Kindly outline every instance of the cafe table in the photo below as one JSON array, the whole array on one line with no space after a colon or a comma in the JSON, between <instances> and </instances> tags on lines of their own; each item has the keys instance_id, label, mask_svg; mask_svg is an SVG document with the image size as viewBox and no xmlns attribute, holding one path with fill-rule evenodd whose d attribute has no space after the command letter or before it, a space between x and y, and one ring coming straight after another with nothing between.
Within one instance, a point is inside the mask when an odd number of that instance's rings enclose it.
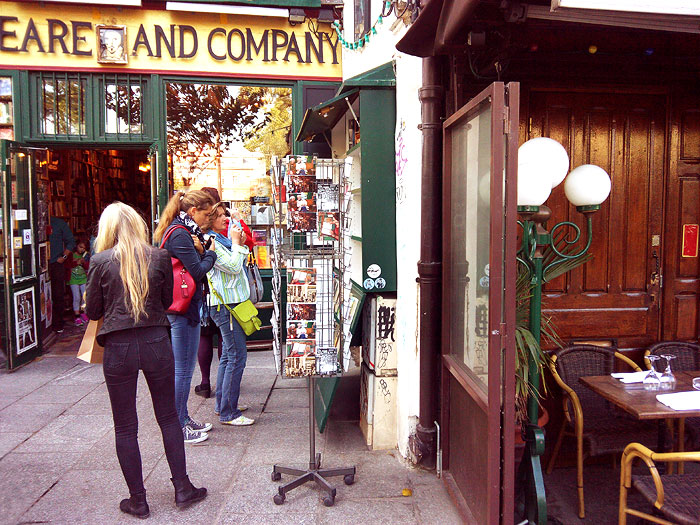
<instances>
[{"instance_id":1,"label":"cafe table","mask_svg":"<svg viewBox=\"0 0 700 525\"><path fill-rule=\"evenodd\" d=\"M659 451L666 451L666 433L664 429L663 420L670 424L678 420L678 436L679 452L683 451L685 419L689 417L700 417L700 407L696 410L675 410L656 400L656 395L676 392L693 391L692 379L700 376L700 371L680 371L674 373L676 380L676 387L672 390L646 391L642 383L631 383L627 384L609 375L601 376L584 376L579 379L582 384L613 404L640 420L659 420L661 424L659 428ZM682 472L682 464L679 464L679 472Z\"/></svg>"}]
</instances>

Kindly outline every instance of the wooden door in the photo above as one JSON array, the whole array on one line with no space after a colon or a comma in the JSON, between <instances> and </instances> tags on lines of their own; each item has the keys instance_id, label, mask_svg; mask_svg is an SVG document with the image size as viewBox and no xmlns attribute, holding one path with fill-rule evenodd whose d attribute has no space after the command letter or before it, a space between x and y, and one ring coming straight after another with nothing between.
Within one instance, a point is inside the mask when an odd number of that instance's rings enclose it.
<instances>
[{"instance_id":1,"label":"wooden door","mask_svg":"<svg viewBox=\"0 0 700 525\"><path fill-rule=\"evenodd\" d=\"M569 153L571 169L583 164L595 164L606 170L611 177L612 189L610 197L593 217L592 260L545 286L543 298L545 312L552 315L561 339L585 338L594 340L617 339L619 347L643 347L660 339L660 276L663 265L663 201L666 129L666 97L661 95L598 93L542 92L532 91L529 98L526 138L548 136L562 143ZM547 203L553 210L549 228L561 220L575 222L585 236L585 223L582 216L567 202L562 185L554 190Z\"/></svg>"},{"instance_id":2,"label":"wooden door","mask_svg":"<svg viewBox=\"0 0 700 525\"><path fill-rule=\"evenodd\" d=\"M686 340L697 341L700 337L699 309L700 283L700 264L697 249L693 250L693 240L697 238L697 229L692 226L700 224L700 100L697 94L678 93L671 104L669 153L670 165L666 196L665 247L666 256L663 271L664 292L663 313L663 340Z\"/></svg>"}]
</instances>

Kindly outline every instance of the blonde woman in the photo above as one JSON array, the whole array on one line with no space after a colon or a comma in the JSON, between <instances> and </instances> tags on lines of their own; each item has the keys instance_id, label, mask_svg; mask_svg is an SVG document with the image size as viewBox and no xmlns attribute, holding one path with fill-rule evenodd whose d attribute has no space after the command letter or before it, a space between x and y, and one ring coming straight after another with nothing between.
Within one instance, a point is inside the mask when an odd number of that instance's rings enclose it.
<instances>
[{"instance_id":1,"label":"blonde woman","mask_svg":"<svg viewBox=\"0 0 700 525\"><path fill-rule=\"evenodd\" d=\"M150 513L143 482L141 460L137 437L138 421L136 409L136 393L139 370L143 371L149 387L156 418L162 432L164 447L174 484L176 506L182 507L206 498L206 488L195 488L187 477L183 436L175 407L174 382L174 359L168 335L169 323L165 313L172 301L173 293L172 266L168 252L150 247L146 223L134 209L117 201L106 207L100 218L94 254L89 268L86 290L86 313L91 320L104 319L96 339L104 348L103 370L112 408L117 456L131 496L121 501L120 510L145 519Z\"/></svg>"},{"instance_id":2,"label":"blonde woman","mask_svg":"<svg viewBox=\"0 0 700 525\"><path fill-rule=\"evenodd\" d=\"M195 368L200 337L200 310L202 303L202 290L207 272L213 267L217 257L214 242L206 250L202 230L209 227L211 213L214 200L208 193L199 190L185 192L179 191L171 198L162 214L154 235L154 241L160 243L165 239L163 246L173 257L178 258L197 284L188 309L184 314L167 313L171 326L172 345L175 358L175 403L183 434L185 443L198 443L208 439L208 431L212 429L211 423L197 421L190 417L187 406L193 373Z\"/></svg>"}]
</instances>

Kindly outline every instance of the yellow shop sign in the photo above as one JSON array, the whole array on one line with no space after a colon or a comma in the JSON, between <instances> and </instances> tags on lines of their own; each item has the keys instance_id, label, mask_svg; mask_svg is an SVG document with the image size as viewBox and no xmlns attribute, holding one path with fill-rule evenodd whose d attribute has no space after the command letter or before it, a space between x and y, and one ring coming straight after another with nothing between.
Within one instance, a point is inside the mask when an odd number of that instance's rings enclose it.
<instances>
[{"instance_id":1,"label":"yellow shop sign","mask_svg":"<svg viewBox=\"0 0 700 525\"><path fill-rule=\"evenodd\" d=\"M341 78L340 45L333 31L312 30L303 25L291 26L285 18L175 12L158 10L83 8L32 3L2 2L0 6L0 68L62 70L110 70L121 69L133 72L162 72L270 78L296 78L337 80Z\"/></svg>"}]
</instances>

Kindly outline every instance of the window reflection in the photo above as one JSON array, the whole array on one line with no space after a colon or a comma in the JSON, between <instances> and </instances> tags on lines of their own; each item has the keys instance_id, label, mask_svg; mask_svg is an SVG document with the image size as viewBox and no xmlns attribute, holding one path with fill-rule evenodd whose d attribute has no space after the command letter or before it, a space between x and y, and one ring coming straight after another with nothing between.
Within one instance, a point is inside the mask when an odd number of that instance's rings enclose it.
<instances>
[{"instance_id":1,"label":"window reflection","mask_svg":"<svg viewBox=\"0 0 700 525\"><path fill-rule=\"evenodd\" d=\"M55 78L45 78L41 81L42 101L42 133L58 135L82 135L86 133L85 103L86 79L73 79L67 78L61 79Z\"/></svg>"},{"instance_id":2,"label":"window reflection","mask_svg":"<svg viewBox=\"0 0 700 525\"><path fill-rule=\"evenodd\" d=\"M138 134L143 132L142 115L142 90L140 85L131 85L127 83L108 83L105 87L105 132L112 134Z\"/></svg>"}]
</instances>

